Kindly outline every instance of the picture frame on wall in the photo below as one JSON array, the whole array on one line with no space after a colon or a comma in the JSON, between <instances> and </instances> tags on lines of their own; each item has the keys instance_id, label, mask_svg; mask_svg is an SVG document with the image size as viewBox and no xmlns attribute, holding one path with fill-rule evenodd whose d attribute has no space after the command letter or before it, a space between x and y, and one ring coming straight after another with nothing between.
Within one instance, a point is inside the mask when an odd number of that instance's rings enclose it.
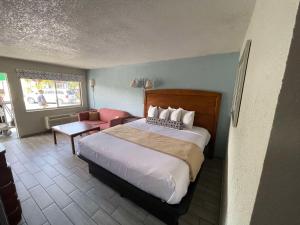
<instances>
[{"instance_id":1,"label":"picture frame on wall","mask_svg":"<svg viewBox=\"0 0 300 225\"><path fill-rule=\"evenodd\" d=\"M236 71L236 78L235 82L233 98L231 110L231 118L233 126L233 127L237 127L240 109L245 79L247 68L248 60L250 52L251 42L251 40L247 40L245 44L245 46L243 52L239 61L238 67Z\"/></svg>"}]
</instances>

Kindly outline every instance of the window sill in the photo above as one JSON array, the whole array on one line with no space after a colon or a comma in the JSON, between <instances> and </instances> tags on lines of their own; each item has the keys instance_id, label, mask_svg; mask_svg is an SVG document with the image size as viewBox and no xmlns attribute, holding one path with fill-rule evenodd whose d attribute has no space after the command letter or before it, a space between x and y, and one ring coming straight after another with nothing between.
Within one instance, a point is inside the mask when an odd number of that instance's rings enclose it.
<instances>
[{"instance_id":1,"label":"window sill","mask_svg":"<svg viewBox=\"0 0 300 225\"><path fill-rule=\"evenodd\" d=\"M81 105L76 105L78 106L72 106L56 107L50 108L38 109L26 110L26 112L36 112L49 111L53 111L67 109L76 109L85 108Z\"/></svg>"}]
</instances>

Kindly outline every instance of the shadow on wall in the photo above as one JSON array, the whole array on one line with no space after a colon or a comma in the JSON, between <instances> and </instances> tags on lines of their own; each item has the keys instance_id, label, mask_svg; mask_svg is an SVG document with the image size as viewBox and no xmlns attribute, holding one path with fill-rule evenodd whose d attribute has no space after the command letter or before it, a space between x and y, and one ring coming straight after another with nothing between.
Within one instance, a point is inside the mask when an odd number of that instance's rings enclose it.
<instances>
[{"instance_id":1,"label":"shadow on wall","mask_svg":"<svg viewBox=\"0 0 300 225\"><path fill-rule=\"evenodd\" d=\"M158 78L154 80L154 88L157 88L155 87L159 88L160 88L160 87L165 85L163 80L160 78Z\"/></svg>"}]
</instances>

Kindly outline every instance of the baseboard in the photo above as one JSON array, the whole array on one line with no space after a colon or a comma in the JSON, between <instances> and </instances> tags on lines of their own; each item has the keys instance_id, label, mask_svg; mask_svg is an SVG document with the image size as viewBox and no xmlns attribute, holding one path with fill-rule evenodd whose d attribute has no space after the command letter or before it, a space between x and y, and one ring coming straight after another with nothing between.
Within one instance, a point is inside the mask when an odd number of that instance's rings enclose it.
<instances>
[{"instance_id":1,"label":"baseboard","mask_svg":"<svg viewBox=\"0 0 300 225\"><path fill-rule=\"evenodd\" d=\"M228 188L228 150L227 153L225 157L223 168L222 184L221 199L220 206L220 210L219 225L225 225L226 223L226 218L228 199L228 195L227 197L228 191L227 192Z\"/></svg>"},{"instance_id":2,"label":"baseboard","mask_svg":"<svg viewBox=\"0 0 300 225\"><path fill-rule=\"evenodd\" d=\"M39 135L48 134L52 132L51 130L48 130L40 132L24 135L20 136L19 134L19 138L26 138Z\"/></svg>"}]
</instances>

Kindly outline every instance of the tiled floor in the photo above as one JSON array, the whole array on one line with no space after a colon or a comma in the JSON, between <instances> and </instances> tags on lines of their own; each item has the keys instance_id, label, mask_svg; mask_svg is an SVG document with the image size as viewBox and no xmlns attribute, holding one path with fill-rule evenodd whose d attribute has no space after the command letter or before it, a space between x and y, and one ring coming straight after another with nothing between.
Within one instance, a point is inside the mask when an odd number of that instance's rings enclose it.
<instances>
[{"instance_id":1,"label":"tiled floor","mask_svg":"<svg viewBox=\"0 0 300 225\"><path fill-rule=\"evenodd\" d=\"M66 137L58 136L58 145L54 146L51 135L42 135L23 139L16 139L4 143L7 148L7 159L12 168L17 190L23 211L23 221L19 224L38 225L48 224L57 225L67 225L71 224L80 225L88 224L109 225L148 225L163 224L163 223L126 199L122 198L114 191L100 182L89 174L87 163L72 155L69 141ZM204 165L199 184L190 208L189 212L180 219L180 225L210 225L218 223L220 194L221 187L222 161L218 160L207 160L206 164Z\"/></svg>"}]
</instances>

